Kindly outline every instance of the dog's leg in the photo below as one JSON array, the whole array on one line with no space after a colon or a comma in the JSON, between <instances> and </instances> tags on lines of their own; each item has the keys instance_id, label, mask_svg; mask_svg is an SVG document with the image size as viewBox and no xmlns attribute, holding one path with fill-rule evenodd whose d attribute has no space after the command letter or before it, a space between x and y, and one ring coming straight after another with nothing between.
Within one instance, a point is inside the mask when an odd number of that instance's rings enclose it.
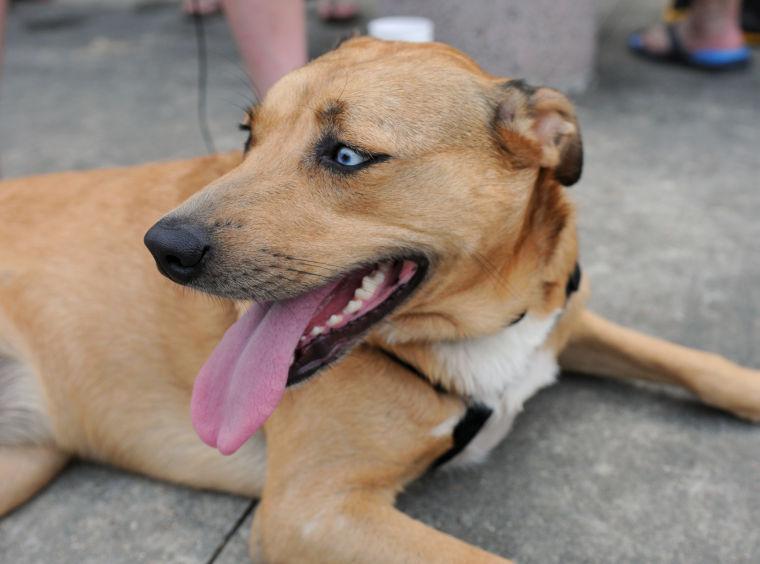
<instances>
[{"instance_id":1,"label":"dog's leg","mask_svg":"<svg viewBox=\"0 0 760 564\"><path fill-rule=\"evenodd\" d=\"M266 426L268 467L267 479L251 533L251 554L255 562L395 563L442 562L505 563L502 559L431 528L405 515L393 507L396 494L406 483L420 474L451 445L451 431L465 411L460 400L438 393L428 384L387 361L383 355L366 349L354 353L335 368L300 387L289 390Z\"/></svg>"},{"instance_id":2,"label":"dog's leg","mask_svg":"<svg viewBox=\"0 0 760 564\"><path fill-rule=\"evenodd\" d=\"M250 543L252 562L354 563L359 564L440 563L506 564L510 562L425 525L407 516L392 506L393 491L366 487L362 491L325 497L323 488L307 492L299 491L299 504L287 504L287 509L263 505L258 508ZM270 502L273 506L282 504L282 497L277 497Z\"/></svg>"},{"instance_id":3,"label":"dog's leg","mask_svg":"<svg viewBox=\"0 0 760 564\"><path fill-rule=\"evenodd\" d=\"M52 446L25 446L0 446L0 516L3 516L30 498L49 482L61 470L68 460L68 456Z\"/></svg>"},{"instance_id":4,"label":"dog's leg","mask_svg":"<svg viewBox=\"0 0 760 564\"><path fill-rule=\"evenodd\" d=\"M560 363L563 369L595 375L641 379L679 385L693 392L707 404L729 411L741 417L760 422L760 371L741 367L718 355L681 346L622 327L584 309L578 313L572 324L568 344L560 356Z\"/></svg>"}]
</instances>

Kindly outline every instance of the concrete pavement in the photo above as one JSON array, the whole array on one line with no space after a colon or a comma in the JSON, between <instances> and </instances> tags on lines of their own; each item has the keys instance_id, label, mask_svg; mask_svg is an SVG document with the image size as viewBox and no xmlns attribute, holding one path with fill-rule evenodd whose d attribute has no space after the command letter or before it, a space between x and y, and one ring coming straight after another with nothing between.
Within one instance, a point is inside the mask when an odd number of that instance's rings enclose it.
<instances>
[{"instance_id":1,"label":"concrete pavement","mask_svg":"<svg viewBox=\"0 0 760 564\"><path fill-rule=\"evenodd\" d=\"M583 270L594 282L593 308L618 321L682 343L719 352L741 363L760 367L760 181L760 67L743 74L716 76L651 64L632 58L625 50L625 34L658 17L660 2L619 2L600 4L599 59L595 84L578 100L588 163L581 183L571 189L579 204ZM760 429L677 395L659 393L651 388L571 375L529 402L512 433L485 464L472 470L435 474L413 485L399 502L405 512L461 538L524 563L617 562L750 563L760 561ZM191 24L179 17L175 2L82 2L23 6L10 16L6 68L0 88L0 156L5 177L203 154L196 116L196 48ZM244 559L250 501L232 496L197 492L88 463L76 463L34 500L0 523L0 562L94 562L240 562ZM222 18L208 22L210 68L209 116L218 149L238 147L243 140L235 125L247 100L247 86ZM331 30L317 27L317 46L329 43Z\"/></svg>"}]
</instances>

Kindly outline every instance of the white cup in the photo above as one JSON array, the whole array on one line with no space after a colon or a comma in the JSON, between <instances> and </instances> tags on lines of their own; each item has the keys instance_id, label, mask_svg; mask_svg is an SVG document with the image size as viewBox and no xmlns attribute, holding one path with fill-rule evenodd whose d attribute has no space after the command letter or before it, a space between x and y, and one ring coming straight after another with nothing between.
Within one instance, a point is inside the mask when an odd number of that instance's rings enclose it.
<instances>
[{"instance_id":1,"label":"white cup","mask_svg":"<svg viewBox=\"0 0 760 564\"><path fill-rule=\"evenodd\" d=\"M380 39L396 41L421 42L428 42L433 41L434 35L434 24L430 19L422 17L383 17L371 20L368 24L368 32L370 36Z\"/></svg>"}]
</instances>

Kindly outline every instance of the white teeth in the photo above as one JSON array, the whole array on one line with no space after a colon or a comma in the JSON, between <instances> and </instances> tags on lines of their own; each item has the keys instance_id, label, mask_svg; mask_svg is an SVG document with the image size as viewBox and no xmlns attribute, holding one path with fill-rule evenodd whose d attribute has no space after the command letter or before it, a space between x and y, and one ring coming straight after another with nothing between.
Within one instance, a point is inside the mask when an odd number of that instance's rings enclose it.
<instances>
[{"instance_id":1,"label":"white teeth","mask_svg":"<svg viewBox=\"0 0 760 564\"><path fill-rule=\"evenodd\" d=\"M342 313L351 314L355 313L361 309L363 305L363 300L351 300L344 309Z\"/></svg>"},{"instance_id":2,"label":"white teeth","mask_svg":"<svg viewBox=\"0 0 760 564\"><path fill-rule=\"evenodd\" d=\"M315 326L312 330L310 334L315 337L325 332L324 328L320 326Z\"/></svg>"},{"instance_id":3,"label":"white teeth","mask_svg":"<svg viewBox=\"0 0 760 564\"><path fill-rule=\"evenodd\" d=\"M344 316L340 315L333 315L328 319L327 324L328 327L333 327L337 325L342 322Z\"/></svg>"},{"instance_id":4,"label":"white teeth","mask_svg":"<svg viewBox=\"0 0 760 564\"><path fill-rule=\"evenodd\" d=\"M375 281L374 276L370 277L371 276L365 276L362 281L362 285L361 288L365 290L370 292L374 292L378 287L378 283Z\"/></svg>"},{"instance_id":5,"label":"white teeth","mask_svg":"<svg viewBox=\"0 0 760 564\"><path fill-rule=\"evenodd\" d=\"M368 300L374 295L374 291L363 287L355 290L354 296L362 300Z\"/></svg>"},{"instance_id":6,"label":"white teeth","mask_svg":"<svg viewBox=\"0 0 760 564\"><path fill-rule=\"evenodd\" d=\"M385 279L385 272L382 270L378 270L371 277L373 281L376 285L380 285Z\"/></svg>"},{"instance_id":7,"label":"white teeth","mask_svg":"<svg viewBox=\"0 0 760 564\"><path fill-rule=\"evenodd\" d=\"M377 270L371 274L363 277L362 282L362 286L355 291L355 297L364 301L368 300L373 296L377 289L384 280L385 278L385 274L379 270Z\"/></svg>"},{"instance_id":8,"label":"white teeth","mask_svg":"<svg viewBox=\"0 0 760 564\"><path fill-rule=\"evenodd\" d=\"M307 340L306 336L301 336L300 338L300 342L305 342Z\"/></svg>"}]
</instances>

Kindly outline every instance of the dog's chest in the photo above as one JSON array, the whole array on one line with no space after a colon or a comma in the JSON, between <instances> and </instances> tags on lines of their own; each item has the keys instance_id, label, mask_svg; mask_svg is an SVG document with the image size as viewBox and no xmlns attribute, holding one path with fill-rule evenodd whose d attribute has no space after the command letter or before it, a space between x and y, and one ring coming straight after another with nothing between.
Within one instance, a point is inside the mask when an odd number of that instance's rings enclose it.
<instances>
[{"instance_id":1,"label":"dog's chest","mask_svg":"<svg viewBox=\"0 0 760 564\"><path fill-rule=\"evenodd\" d=\"M520 412L525 401L541 388L550 384L554 381L558 372L558 366L553 352L543 346L555 323L560 311L545 317L539 317L529 314L518 323L490 336L453 343L443 343L436 345L434 352L447 374L451 376L454 390L475 403L485 405L493 411L483 427L463 451L452 460L453 464L479 462L506 436L516 415Z\"/></svg>"}]
</instances>

